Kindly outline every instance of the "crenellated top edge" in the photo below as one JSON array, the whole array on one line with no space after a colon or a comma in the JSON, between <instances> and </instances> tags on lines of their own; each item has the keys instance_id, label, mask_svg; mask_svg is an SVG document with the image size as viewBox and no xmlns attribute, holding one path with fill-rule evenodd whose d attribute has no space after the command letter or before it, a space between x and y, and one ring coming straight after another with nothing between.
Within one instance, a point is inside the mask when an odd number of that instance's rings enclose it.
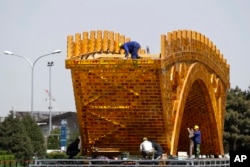
<instances>
[{"instance_id":1,"label":"crenellated top edge","mask_svg":"<svg viewBox=\"0 0 250 167\"><path fill-rule=\"evenodd\" d=\"M81 33L77 33L74 35L68 35L67 38L67 58L71 58L83 55L89 53L102 53L123 54L123 50L120 49L119 44L120 43L124 43L132 40L130 39L132 38L127 37L123 34L112 31L104 30L95 30L97 31L92 30L88 32L86 31L85 31ZM141 48L140 53L144 54L147 50Z\"/></svg>"},{"instance_id":2,"label":"crenellated top edge","mask_svg":"<svg viewBox=\"0 0 250 167\"><path fill-rule=\"evenodd\" d=\"M227 61L220 52L220 51L212 41L207 37L199 32L191 30L175 30L177 31L168 32L167 35L166 39L168 43L169 44L176 40L183 41L181 44L182 45L186 45L191 44L192 41L195 41L199 43L200 45L201 46L212 52L221 59L222 62L226 63Z\"/></svg>"}]
</instances>

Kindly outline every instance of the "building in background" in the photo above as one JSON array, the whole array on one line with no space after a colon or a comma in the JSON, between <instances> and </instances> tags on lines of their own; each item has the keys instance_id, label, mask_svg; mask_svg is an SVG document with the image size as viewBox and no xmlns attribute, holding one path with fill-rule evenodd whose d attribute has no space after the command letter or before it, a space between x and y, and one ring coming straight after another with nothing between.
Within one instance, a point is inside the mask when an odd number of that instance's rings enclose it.
<instances>
[{"instance_id":1,"label":"building in background","mask_svg":"<svg viewBox=\"0 0 250 167\"><path fill-rule=\"evenodd\" d=\"M67 132L69 133L72 131L78 130L79 128L77 119L76 112L72 112L68 111L70 112L52 112L52 130L56 128L60 128L61 126L61 121L64 120L67 122ZM37 123L40 127L43 133L43 134L47 135L48 134L49 126L49 112L44 112L40 111L42 112L33 112L33 117L36 121ZM29 112L19 111L15 111L15 115L17 118L21 118L27 114L29 114Z\"/></svg>"}]
</instances>

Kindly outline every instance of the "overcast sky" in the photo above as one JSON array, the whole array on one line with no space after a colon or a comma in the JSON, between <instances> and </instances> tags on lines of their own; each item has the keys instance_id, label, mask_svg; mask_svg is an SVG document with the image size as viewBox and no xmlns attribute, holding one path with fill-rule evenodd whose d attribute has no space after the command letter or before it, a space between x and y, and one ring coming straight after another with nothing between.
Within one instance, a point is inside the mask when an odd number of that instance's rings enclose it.
<instances>
[{"instance_id":1,"label":"overcast sky","mask_svg":"<svg viewBox=\"0 0 250 167\"><path fill-rule=\"evenodd\" d=\"M67 52L66 44L67 36L85 31L98 30L108 30L120 33L128 37L141 43L142 47L150 46L151 53L157 54L160 53L160 35L177 30L182 30L186 29L200 32L210 39L220 50L230 65L230 75L231 89L238 85L242 90L246 90L250 84L250 57L249 53L250 41L250 0L139 0L128 0L124 1L116 0L6 0L0 0L0 24L1 22L0 35L1 66L0 75L0 116L7 116L9 110L24 111L30 111L31 99L31 67L23 58L2 54L6 49L19 55L27 57L33 62L39 57L58 49L63 50L60 54L44 57L37 62L34 69L34 111L48 111L49 104L48 99L49 97L45 90L49 90L49 69L46 62L53 61L54 65L51 69L51 88L52 97L56 100L52 103L53 111L76 111L70 70L65 68L66 50Z\"/></svg>"}]
</instances>

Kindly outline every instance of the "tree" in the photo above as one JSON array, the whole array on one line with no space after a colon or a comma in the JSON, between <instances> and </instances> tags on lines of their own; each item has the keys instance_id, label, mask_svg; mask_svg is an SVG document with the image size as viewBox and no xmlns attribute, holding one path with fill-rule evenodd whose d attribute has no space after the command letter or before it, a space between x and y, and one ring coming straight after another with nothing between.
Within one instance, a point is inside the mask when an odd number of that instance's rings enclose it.
<instances>
[{"instance_id":1,"label":"tree","mask_svg":"<svg viewBox=\"0 0 250 167\"><path fill-rule=\"evenodd\" d=\"M60 129L58 128L53 130L52 129L50 136L48 138L47 148L50 149L56 149L56 150L60 149Z\"/></svg>"},{"instance_id":2,"label":"tree","mask_svg":"<svg viewBox=\"0 0 250 167\"><path fill-rule=\"evenodd\" d=\"M45 143L43 134L41 130L35 121L30 115L31 114L27 114L23 117L22 122L23 124L27 132L27 133L31 140L32 146L33 147L35 152L34 153L39 157L44 157L46 153Z\"/></svg>"},{"instance_id":3,"label":"tree","mask_svg":"<svg viewBox=\"0 0 250 167\"><path fill-rule=\"evenodd\" d=\"M250 97L249 91L242 91L240 88L236 87L235 89L231 89L228 91L226 105L225 123L224 128L224 139L225 149L226 151L233 150L246 149L250 149L250 134L249 130L250 126L250 118L249 120L250 112L250 101L249 97Z\"/></svg>"},{"instance_id":4,"label":"tree","mask_svg":"<svg viewBox=\"0 0 250 167\"><path fill-rule=\"evenodd\" d=\"M24 126L23 126L21 121L15 118L13 112L11 112L5 119L1 124L0 129L0 142L1 148L8 151L9 152L14 154L16 158L20 160L25 159L27 159L26 160L31 158L33 154L33 148L31 143L31 139L30 139Z\"/></svg>"}]
</instances>

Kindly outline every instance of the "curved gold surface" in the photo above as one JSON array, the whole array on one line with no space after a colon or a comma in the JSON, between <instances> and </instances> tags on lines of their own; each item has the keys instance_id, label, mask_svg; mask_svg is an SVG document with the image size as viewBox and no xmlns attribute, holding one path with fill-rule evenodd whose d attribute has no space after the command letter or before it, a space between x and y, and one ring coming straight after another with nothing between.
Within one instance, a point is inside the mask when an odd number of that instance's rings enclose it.
<instances>
[{"instance_id":1,"label":"curved gold surface","mask_svg":"<svg viewBox=\"0 0 250 167\"><path fill-rule=\"evenodd\" d=\"M229 76L229 66L223 56L213 43L205 36L195 31L187 30L181 30L170 32L166 35L161 35L161 52L158 54L146 54L145 49L142 48L140 52L141 59L136 60L128 59L123 59L124 55L123 51L119 49L118 43L131 40L123 35L109 31L97 31L78 33L73 36L68 36L67 41L67 59L65 60L66 68L71 70L75 100L82 141L82 153L90 153L93 151L103 151L127 151L131 154L139 154L139 145L143 137L146 136L159 142L163 147L167 154L176 155L178 151L188 151L189 147L189 141L187 127L192 127L198 123L202 132L202 137L201 154L210 154L219 155L224 154L222 137L223 133L226 93L227 89L230 87Z\"/></svg>"}]
</instances>

